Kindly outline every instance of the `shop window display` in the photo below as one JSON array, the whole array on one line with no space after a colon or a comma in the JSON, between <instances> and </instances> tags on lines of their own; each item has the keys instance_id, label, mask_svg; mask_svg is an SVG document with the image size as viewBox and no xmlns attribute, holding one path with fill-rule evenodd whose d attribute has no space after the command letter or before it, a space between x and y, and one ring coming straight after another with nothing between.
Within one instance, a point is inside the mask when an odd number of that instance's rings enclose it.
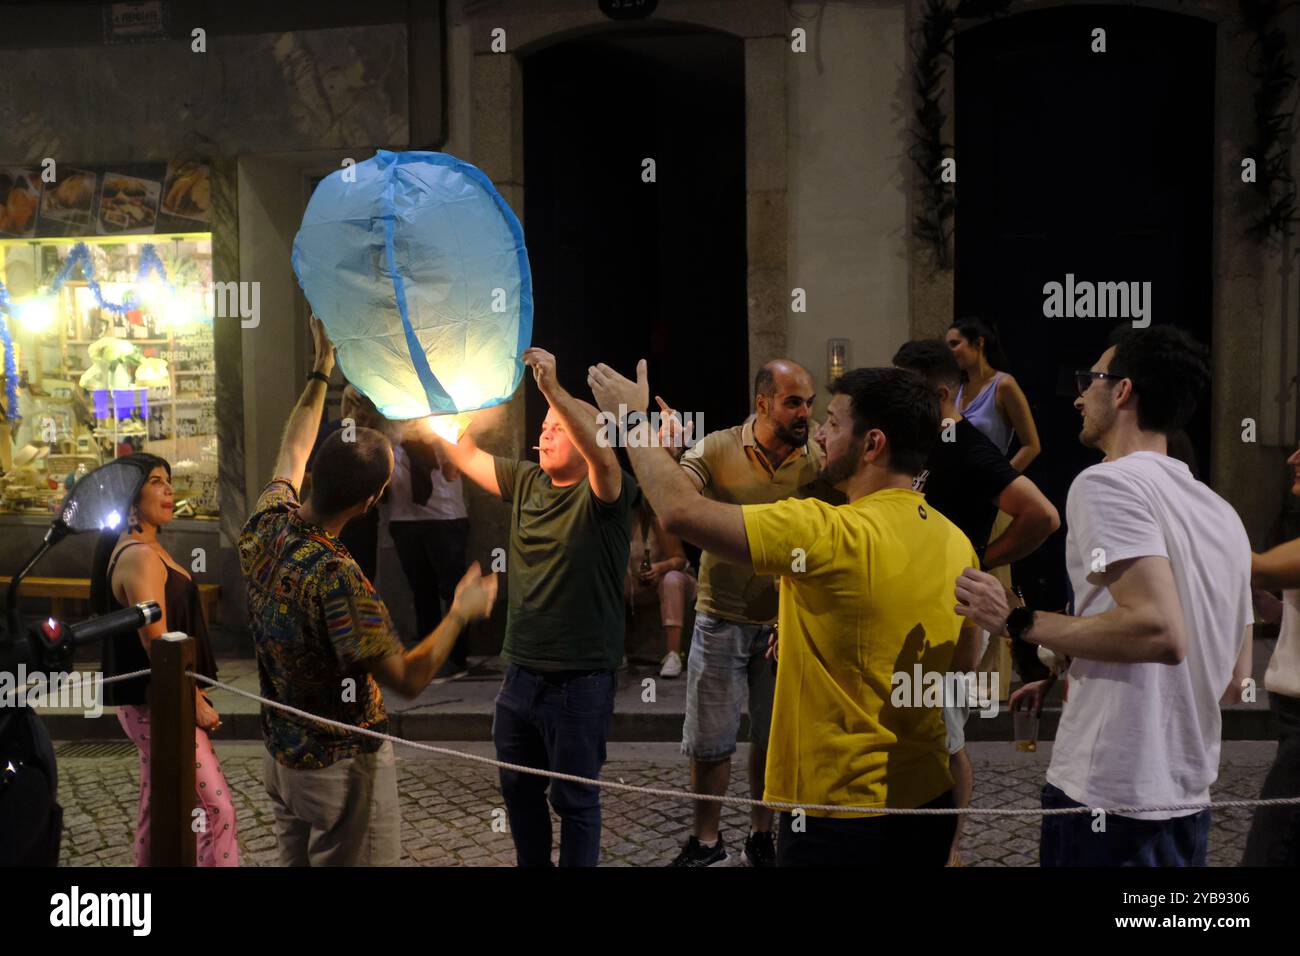
<instances>
[{"instance_id":1,"label":"shop window display","mask_svg":"<svg viewBox=\"0 0 1300 956\"><path fill-rule=\"evenodd\" d=\"M211 287L212 281L210 233L93 240L76 239L0 241L0 279L7 294L7 336L0 337L0 351L7 352L0 395L0 513L51 513L75 478L108 460L140 450L167 458L172 465L177 517L214 518L217 514L217 449Z\"/></svg>"}]
</instances>

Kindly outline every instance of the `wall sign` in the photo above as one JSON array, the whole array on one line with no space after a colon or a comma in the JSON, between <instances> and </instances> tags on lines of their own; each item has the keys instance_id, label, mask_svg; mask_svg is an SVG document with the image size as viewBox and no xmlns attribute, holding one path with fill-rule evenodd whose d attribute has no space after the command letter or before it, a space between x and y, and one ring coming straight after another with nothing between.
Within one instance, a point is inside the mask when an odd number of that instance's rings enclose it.
<instances>
[{"instance_id":1,"label":"wall sign","mask_svg":"<svg viewBox=\"0 0 1300 956\"><path fill-rule=\"evenodd\" d=\"M105 42L110 44L134 42L166 38L164 3L159 0L138 0L138 2L124 2L105 4L104 9L104 28Z\"/></svg>"}]
</instances>

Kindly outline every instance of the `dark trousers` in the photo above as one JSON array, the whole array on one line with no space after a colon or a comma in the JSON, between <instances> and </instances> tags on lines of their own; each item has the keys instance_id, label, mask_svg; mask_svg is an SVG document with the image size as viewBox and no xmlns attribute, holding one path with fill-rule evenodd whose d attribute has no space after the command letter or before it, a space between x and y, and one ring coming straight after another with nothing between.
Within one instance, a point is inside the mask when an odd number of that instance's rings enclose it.
<instances>
[{"instance_id":1,"label":"dark trousers","mask_svg":"<svg viewBox=\"0 0 1300 956\"><path fill-rule=\"evenodd\" d=\"M777 867L854 867L884 865L910 867L943 867L947 861L956 826L955 815L913 816L884 816L853 818L839 818L804 816L802 820L803 832L794 832L794 814L780 811L777 845ZM951 790L923 806L928 809L951 809L956 805Z\"/></svg>"},{"instance_id":2,"label":"dark trousers","mask_svg":"<svg viewBox=\"0 0 1300 956\"><path fill-rule=\"evenodd\" d=\"M1120 866L1145 867L1205 866L1211 817L1207 808L1197 813L1161 820L1144 820L1110 814L1105 815L1105 832L1093 832L1094 816L1090 813L1042 817L1040 841L1040 863L1041 867L1070 866L1113 867ZM1049 809L1082 806L1052 784L1045 784L1042 791L1042 808Z\"/></svg>"},{"instance_id":3,"label":"dark trousers","mask_svg":"<svg viewBox=\"0 0 1300 956\"><path fill-rule=\"evenodd\" d=\"M614 706L615 677L612 671L544 674L509 663L496 703L493 731L497 760L596 779L606 758L606 741ZM546 797L561 819L560 866L595 866L598 862L601 826L599 788L501 769L500 781L519 866L551 866L552 828Z\"/></svg>"},{"instance_id":4,"label":"dark trousers","mask_svg":"<svg viewBox=\"0 0 1300 956\"><path fill-rule=\"evenodd\" d=\"M1255 809L1242 863L1247 866L1300 866L1300 805L1261 807ZM1278 732L1278 747L1273 764L1267 775L1260 795L1260 799L1300 797L1300 699L1274 693L1269 697Z\"/></svg>"},{"instance_id":5,"label":"dark trousers","mask_svg":"<svg viewBox=\"0 0 1300 956\"><path fill-rule=\"evenodd\" d=\"M389 530L403 571L414 597L418 635L417 640L422 640L437 627L442 618L442 601L451 606L457 584L465 572L469 526L468 519L389 521ZM449 660L463 667L467 662L467 646L463 637L454 645Z\"/></svg>"}]
</instances>

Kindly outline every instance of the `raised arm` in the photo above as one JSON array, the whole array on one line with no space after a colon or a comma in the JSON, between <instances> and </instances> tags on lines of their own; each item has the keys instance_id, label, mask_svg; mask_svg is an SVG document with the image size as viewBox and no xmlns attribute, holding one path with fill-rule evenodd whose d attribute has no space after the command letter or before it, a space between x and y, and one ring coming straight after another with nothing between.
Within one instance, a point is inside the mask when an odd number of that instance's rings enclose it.
<instances>
[{"instance_id":1,"label":"raised arm","mask_svg":"<svg viewBox=\"0 0 1300 956\"><path fill-rule=\"evenodd\" d=\"M554 355L542 349L534 347L524 350L523 362L532 368L539 389L559 418L569 439L587 463L589 481L596 496L607 504L617 501L621 493L622 471L612 447L603 446L599 440L600 426L586 404L576 399L558 384Z\"/></svg>"},{"instance_id":2,"label":"raised arm","mask_svg":"<svg viewBox=\"0 0 1300 956\"><path fill-rule=\"evenodd\" d=\"M660 409L659 445L670 452L674 459L680 459L687 448L687 443L692 442L692 438L700 438L704 436L693 436L694 426L693 419L684 426L676 410L670 407L661 396L656 395L655 400Z\"/></svg>"},{"instance_id":3,"label":"raised arm","mask_svg":"<svg viewBox=\"0 0 1300 956\"><path fill-rule=\"evenodd\" d=\"M290 480L294 488L301 490L307 462L318 435L328 382L312 377L308 382L290 416L285 428L273 476ZM313 371L327 380L334 367L334 349L320 320L312 314L310 322L315 352Z\"/></svg>"},{"instance_id":4,"label":"raised arm","mask_svg":"<svg viewBox=\"0 0 1300 956\"><path fill-rule=\"evenodd\" d=\"M694 428L694 421L689 422L683 427L681 419L676 410L672 408L659 396L654 397L660 409L660 425L658 438L660 447L666 449L674 459L679 462L697 490L703 492L706 482L701 473L702 464L699 453L699 440L704 436L694 436L697 440L692 442L689 451L686 443L692 440Z\"/></svg>"},{"instance_id":5,"label":"raised arm","mask_svg":"<svg viewBox=\"0 0 1300 956\"><path fill-rule=\"evenodd\" d=\"M712 500L701 495L695 483L665 448L651 447L650 428L645 415L649 398L646 364L642 359L637 365L637 382L631 382L604 364L588 368L588 381L601 410L617 415L621 404L628 413L641 412L643 421L628 432L628 453L638 481L664 528L731 563L751 565L752 560L741 507Z\"/></svg>"},{"instance_id":6,"label":"raised arm","mask_svg":"<svg viewBox=\"0 0 1300 956\"><path fill-rule=\"evenodd\" d=\"M436 447L445 478L453 481L453 475L463 474L490 495L500 498L500 487L496 475L494 457L479 448L467 431L454 445L433 432L429 420L425 419L420 424L421 439L430 441Z\"/></svg>"}]
</instances>

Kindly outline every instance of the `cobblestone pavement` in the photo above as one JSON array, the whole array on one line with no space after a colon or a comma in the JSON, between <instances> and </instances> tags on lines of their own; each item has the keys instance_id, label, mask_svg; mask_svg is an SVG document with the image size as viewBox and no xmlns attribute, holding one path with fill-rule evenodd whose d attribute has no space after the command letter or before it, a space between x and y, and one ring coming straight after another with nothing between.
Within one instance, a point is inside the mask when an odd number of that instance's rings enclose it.
<instances>
[{"instance_id":1,"label":"cobblestone pavement","mask_svg":"<svg viewBox=\"0 0 1300 956\"><path fill-rule=\"evenodd\" d=\"M403 866L477 866L514 865L511 836L493 829L494 809L503 808L495 770L477 762L407 751L416 755L399 759L399 789L402 801ZM60 801L66 811L61 866L129 866L138 792L138 758L132 753L113 757L60 757ZM601 865L660 866L670 861L686 837L691 805L640 794L604 793ZM261 745L257 743L219 744L219 751L236 803L243 865L276 865L271 809L261 782ZM1046 746L1036 754L1015 754L1008 743L970 744L975 776L975 807L1037 807L1050 749ZM968 817L963 841L966 864L981 866L1035 866L1038 854L1038 817L994 818ZM673 744L611 744L604 777L634 784L681 789L689 781L685 763ZM1256 798L1276 747L1272 742L1226 742L1219 780L1213 790L1214 800ZM1230 867L1240 860L1251 816L1248 809L1216 812L1210 839L1210 864ZM722 825L734 858L747 828L747 810L726 807ZM490 744L447 744L454 749L490 756ZM744 797L743 773L733 772L731 794Z\"/></svg>"}]
</instances>

